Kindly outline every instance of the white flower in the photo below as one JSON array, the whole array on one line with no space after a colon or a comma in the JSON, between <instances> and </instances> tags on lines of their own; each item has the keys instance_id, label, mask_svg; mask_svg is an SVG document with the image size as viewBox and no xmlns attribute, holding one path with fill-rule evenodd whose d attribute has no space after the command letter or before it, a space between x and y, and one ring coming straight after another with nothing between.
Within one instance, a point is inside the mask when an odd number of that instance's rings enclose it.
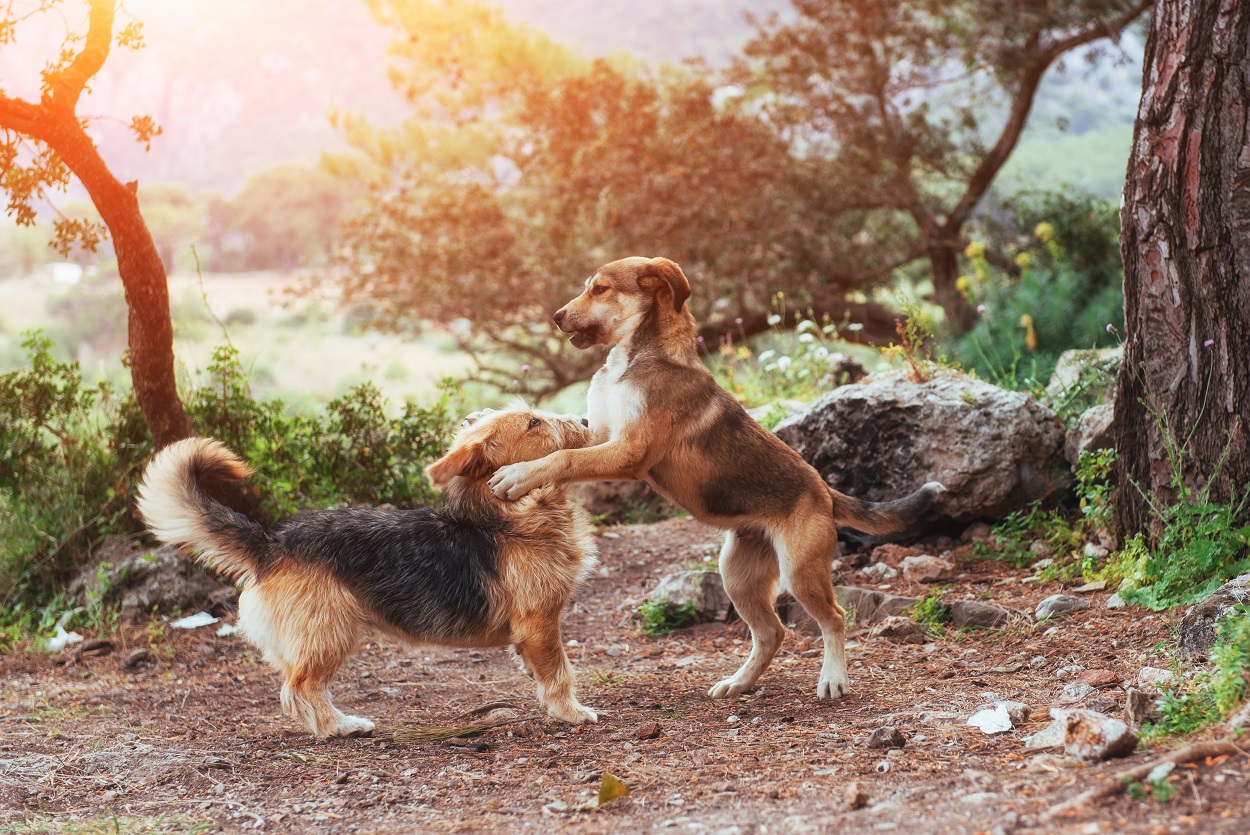
<instances>
[{"instance_id":1,"label":"white flower","mask_svg":"<svg viewBox=\"0 0 1250 835\"><path fill-rule=\"evenodd\" d=\"M800 321L796 328L796 332L803 334L809 331L815 330L817 326L813 320L805 319Z\"/></svg>"},{"instance_id":2,"label":"white flower","mask_svg":"<svg viewBox=\"0 0 1250 835\"><path fill-rule=\"evenodd\" d=\"M767 318L767 322L769 326L775 326L781 323L782 318L779 314L770 314Z\"/></svg>"},{"instance_id":3,"label":"white flower","mask_svg":"<svg viewBox=\"0 0 1250 835\"><path fill-rule=\"evenodd\" d=\"M809 332L805 332L799 334L798 341L801 343L808 343L813 342L814 338L813 334Z\"/></svg>"},{"instance_id":4,"label":"white flower","mask_svg":"<svg viewBox=\"0 0 1250 835\"><path fill-rule=\"evenodd\" d=\"M783 371L787 370L792 363L791 357L783 355L778 359L776 364L779 370Z\"/></svg>"},{"instance_id":5,"label":"white flower","mask_svg":"<svg viewBox=\"0 0 1250 835\"><path fill-rule=\"evenodd\" d=\"M757 362L762 363L768 362L777 352L771 348L760 353L757 358Z\"/></svg>"}]
</instances>

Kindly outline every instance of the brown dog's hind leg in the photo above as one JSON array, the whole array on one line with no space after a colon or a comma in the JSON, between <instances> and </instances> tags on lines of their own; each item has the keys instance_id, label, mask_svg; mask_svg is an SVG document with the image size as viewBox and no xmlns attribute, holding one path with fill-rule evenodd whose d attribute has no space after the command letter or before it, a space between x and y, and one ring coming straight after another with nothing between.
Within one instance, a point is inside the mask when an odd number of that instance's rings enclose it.
<instances>
[{"instance_id":1,"label":"brown dog's hind leg","mask_svg":"<svg viewBox=\"0 0 1250 835\"><path fill-rule=\"evenodd\" d=\"M837 530L831 519L826 525L820 517L808 517L803 523L779 534L775 540L781 567L789 591L821 628L824 646L823 662L817 688L817 698L822 699L836 699L850 693L845 652L846 614L837 601L831 578L831 564L837 544Z\"/></svg>"},{"instance_id":2,"label":"brown dog's hind leg","mask_svg":"<svg viewBox=\"0 0 1250 835\"><path fill-rule=\"evenodd\" d=\"M553 717L572 724L595 723L598 717L595 711L580 704L576 699L574 673L563 646L557 615L549 620L531 620L521 628L522 636L516 643L516 648L526 666L534 676L538 686L538 699Z\"/></svg>"},{"instance_id":3,"label":"brown dog's hind leg","mask_svg":"<svg viewBox=\"0 0 1250 835\"><path fill-rule=\"evenodd\" d=\"M729 698L751 689L781 645L784 635L784 627L775 610L775 600L779 573L777 556L772 545L762 532L746 529L727 533L720 557L720 571L726 590L738 614L751 627L752 647L749 657L736 673L713 686L708 693L713 698Z\"/></svg>"}]
</instances>

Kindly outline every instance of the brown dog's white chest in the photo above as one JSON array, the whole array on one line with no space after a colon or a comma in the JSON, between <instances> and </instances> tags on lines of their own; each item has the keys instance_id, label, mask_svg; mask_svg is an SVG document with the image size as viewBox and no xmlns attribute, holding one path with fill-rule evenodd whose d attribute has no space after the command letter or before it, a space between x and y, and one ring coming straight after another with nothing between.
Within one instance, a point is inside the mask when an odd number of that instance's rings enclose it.
<instances>
[{"instance_id":1,"label":"brown dog's white chest","mask_svg":"<svg viewBox=\"0 0 1250 835\"><path fill-rule=\"evenodd\" d=\"M588 393L588 420L594 443L600 444L612 439L618 439L624 428L641 417L645 406L642 390L621 378L629 368L627 352L624 346L618 346L611 351L605 364L593 377Z\"/></svg>"}]
</instances>

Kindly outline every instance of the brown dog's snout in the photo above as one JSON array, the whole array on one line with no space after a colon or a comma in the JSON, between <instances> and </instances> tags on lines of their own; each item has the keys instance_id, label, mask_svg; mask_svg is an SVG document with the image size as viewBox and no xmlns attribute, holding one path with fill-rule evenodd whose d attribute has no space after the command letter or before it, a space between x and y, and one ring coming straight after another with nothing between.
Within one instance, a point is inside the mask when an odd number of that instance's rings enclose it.
<instances>
[{"instance_id":1,"label":"brown dog's snout","mask_svg":"<svg viewBox=\"0 0 1250 835\"><path fill-rule=\"evenodd\" d=\"M566 310L562 308L553 314L553 318L557 325L557 326L561 325L566 314Z\"/></svg>"}]
</instances>

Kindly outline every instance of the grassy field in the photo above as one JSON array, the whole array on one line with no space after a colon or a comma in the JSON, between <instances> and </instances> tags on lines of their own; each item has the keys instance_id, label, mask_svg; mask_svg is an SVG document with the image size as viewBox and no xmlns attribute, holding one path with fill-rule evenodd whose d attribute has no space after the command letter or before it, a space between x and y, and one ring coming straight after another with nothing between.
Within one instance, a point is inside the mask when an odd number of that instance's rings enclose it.
<instances>
[{"instance_id":1,"label":"grassy field","mask_svg":"<svg viewBox=\"0 0 1250 835\"><path fill-rule=\"evenodd\" d=\"M409 398L421 402L432 396L441 377L464 375L472 365L447 334L430 330L416 339L368 331L328 293L294 294L303 278L266 272L234 274L173 274L169 282L175 330L175 353L184 382L201 381L214 347L229 339L241 352L257 397L280 397L294 409L324 403L363 381L373 381L395 405ZM127 378L121 362L126 342L126 309L118 279L87 277L75 285L58 285L42 274L20 278L0 281L0 373L23 365L22 332L39 327L55 340L63 355L78 358L87 379L120 382Z\"/></svg>"}]
</instances>

